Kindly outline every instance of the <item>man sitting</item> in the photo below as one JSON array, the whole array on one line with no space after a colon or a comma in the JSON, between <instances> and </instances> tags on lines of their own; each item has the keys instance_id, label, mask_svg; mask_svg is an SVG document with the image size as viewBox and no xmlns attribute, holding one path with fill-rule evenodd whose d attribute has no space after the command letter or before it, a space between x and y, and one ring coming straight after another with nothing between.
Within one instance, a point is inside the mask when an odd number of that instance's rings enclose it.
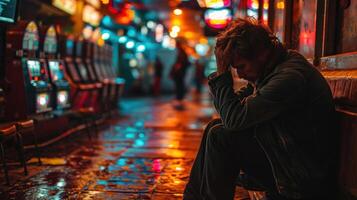
<instances>
[{"instance_id":1,"label":"man sitting","mask_svg":"<svg viewBox=\"0 0 357 200\"><path fill-rule=\"evenodd\" d=\"M199 150L192 168L189 181L185 188L184 199L215 199L220 200L233 199L237 177L241 171L258 181L259 185L266 191L270 199L333 199L332 192L335 188L336 135L334 115L335 111L331 92L327 83L320 73L301 55L295 51L286 49L277 38L269 29L250 18L234 20L227 29L218 36L215 51L217 63L217 72L209 76L209 83L214 105L221 118L210 122L205 129ZM250 83L236 94L232 86L233 82L230 70L236 70L240 78L245 79Z\"/></svg>"}]
</instances>

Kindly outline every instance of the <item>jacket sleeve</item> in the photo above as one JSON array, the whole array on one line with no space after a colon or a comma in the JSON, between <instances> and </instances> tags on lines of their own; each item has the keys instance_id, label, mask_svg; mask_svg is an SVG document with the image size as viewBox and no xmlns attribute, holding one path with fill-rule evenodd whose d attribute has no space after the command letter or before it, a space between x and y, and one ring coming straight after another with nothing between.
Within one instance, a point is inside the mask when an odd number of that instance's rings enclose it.
<instances>
[{"instance_id":1,"label":"jacket sleeve","mask_svg":"<svg viewBox=\"0 0 357 200\"><path fill-rule=\"evenodd\" d=\"M305 80L303 75L299 72L295 70L285 70L272 75L269 81L254 94L246 97L241 93L235 94L232 87L233 81L229 74L225 73L210 80L209 83L211 92L213 96L215 106L222 119L225 128L235 130L240 130L248 128L260 123L274 118L284 112L290 111L299 106L303 102L301 102L304 95Z\"/></svg>"}]
</instances>

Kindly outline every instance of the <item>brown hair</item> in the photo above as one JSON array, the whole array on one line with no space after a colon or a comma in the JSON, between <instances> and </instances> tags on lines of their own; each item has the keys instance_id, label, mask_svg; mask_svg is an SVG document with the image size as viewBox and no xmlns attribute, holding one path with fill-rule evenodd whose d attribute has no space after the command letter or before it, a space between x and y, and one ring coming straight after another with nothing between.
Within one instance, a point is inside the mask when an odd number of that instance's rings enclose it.
<instances>
[{"instance_id":1,"label":"brown hair","mask_svg":"<svg viewBox=\"0 0 357 200\"><path fill-rule=\"evenodd\" d=\"M246 59L251 60L256 58L261 53L265 50L270 50L277 49L286 51L283 45L270 29L264 25L260 24L257 20L251 17L249 17L244 19L240 18L233 21L230 24L225 30L218 35L217 39L216 48L222 49L224 54L232 58L238 55Z\"/></svg>"}]
</instances>

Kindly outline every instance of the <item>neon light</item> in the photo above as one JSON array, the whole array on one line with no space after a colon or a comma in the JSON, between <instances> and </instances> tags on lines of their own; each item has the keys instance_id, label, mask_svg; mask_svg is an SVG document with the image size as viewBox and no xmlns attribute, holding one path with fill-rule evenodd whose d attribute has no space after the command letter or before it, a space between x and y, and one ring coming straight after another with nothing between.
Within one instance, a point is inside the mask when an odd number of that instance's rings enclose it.
<instances>
[{"instance_id":1,"label":"neon light","mask_svg":"<svg viewBox=\"0 0 357 200\"><path fill-rule=\"evenodd\" d=\"M135 46L135 42L134 41L130 41L126 43L126 48L131 49Z\"/></svg>"},{"instance_id":2,"label":"neon light","mask_svg":"<svg viewBox=\"0 0 357 200\"><path fill-rule=\"evenodd\" d=\"M227 7L231 5L231 0L197 0L199 4L200 7L213 8L220 8Z\"/></svg>"},{"instance_id":3,"label":"neon light","mask_svg":"<svg viewBox=\"0 0 357 200\"><path fill-rule=\"evenodd\" d=\"M232 17L232 16L229 9L225 9L215 10L210 9L205 12L205 21L209 27L220 29L226 27L229 22L231 21Z\"/></svg>"},{"instance_id":4,"label":"neon light","mask_svg":"<svg viewBox=\"0 0 357 200\"><path fill-rule=\"evenodd\" d=\"M125 36L121 36L118 38L118 42L122 44L126 42L127 42L127 37Z\"/></svg>"},{"instance_id":5,"label":"neon light","mask_svg":"<svg viewBox=\"0 0 357 200\"><path fill-rule=\"evenodd\" d=\"M53 0L52 5L72 15L76 12L76 0Z\"/></svg>"},{"instance_id":6,"label":"neon light","mask_svg":"<svg viewBox=\"0 0 357 200\"><path fill-rule=\"evenodd\" d=\"M138 44L137 51L140 52L144 52L146 49L145 45L141 44L139 46Z\"/></svg>"},{"instance_id":7,"label":"neon light","mask_svg":"<svg viewBox=\"0 0 357 200\"><path fill-rule=\"evenodd\" d=\"M182 14L183 13L181 9L175 9L173 12L174 14L178 16Z\"/></svg>"}]
</instances>

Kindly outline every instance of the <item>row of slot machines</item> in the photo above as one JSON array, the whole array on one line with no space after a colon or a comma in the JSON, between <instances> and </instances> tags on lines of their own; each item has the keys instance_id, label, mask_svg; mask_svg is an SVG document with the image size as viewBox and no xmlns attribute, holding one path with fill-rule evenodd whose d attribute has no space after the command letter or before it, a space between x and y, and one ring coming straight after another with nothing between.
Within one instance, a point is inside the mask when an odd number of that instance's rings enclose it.
<instances>
[{"instance_id":1,"label":"row of slot machines","mask_svg":"<svg viewBox=\"0 0 357 200\"><path fill-rule=\"evenodd\" d=\"M58 35L54 26L40 27L33 21L31 22L19 22L15 25L9 27L6 36L5 77L3 81L4 94L5 98L5 107L4 120L15 120L29 118L38 115L45 115L48 113L59 115L69 110L78 110L84 108L90 108L95 111L99 112L115 108L124 83L122 79L118 78L115 70L112 66L112 49L110 45L99 46L90 41L79 39L75 39L71 37Z\"/></svg>"}]
</instances>

